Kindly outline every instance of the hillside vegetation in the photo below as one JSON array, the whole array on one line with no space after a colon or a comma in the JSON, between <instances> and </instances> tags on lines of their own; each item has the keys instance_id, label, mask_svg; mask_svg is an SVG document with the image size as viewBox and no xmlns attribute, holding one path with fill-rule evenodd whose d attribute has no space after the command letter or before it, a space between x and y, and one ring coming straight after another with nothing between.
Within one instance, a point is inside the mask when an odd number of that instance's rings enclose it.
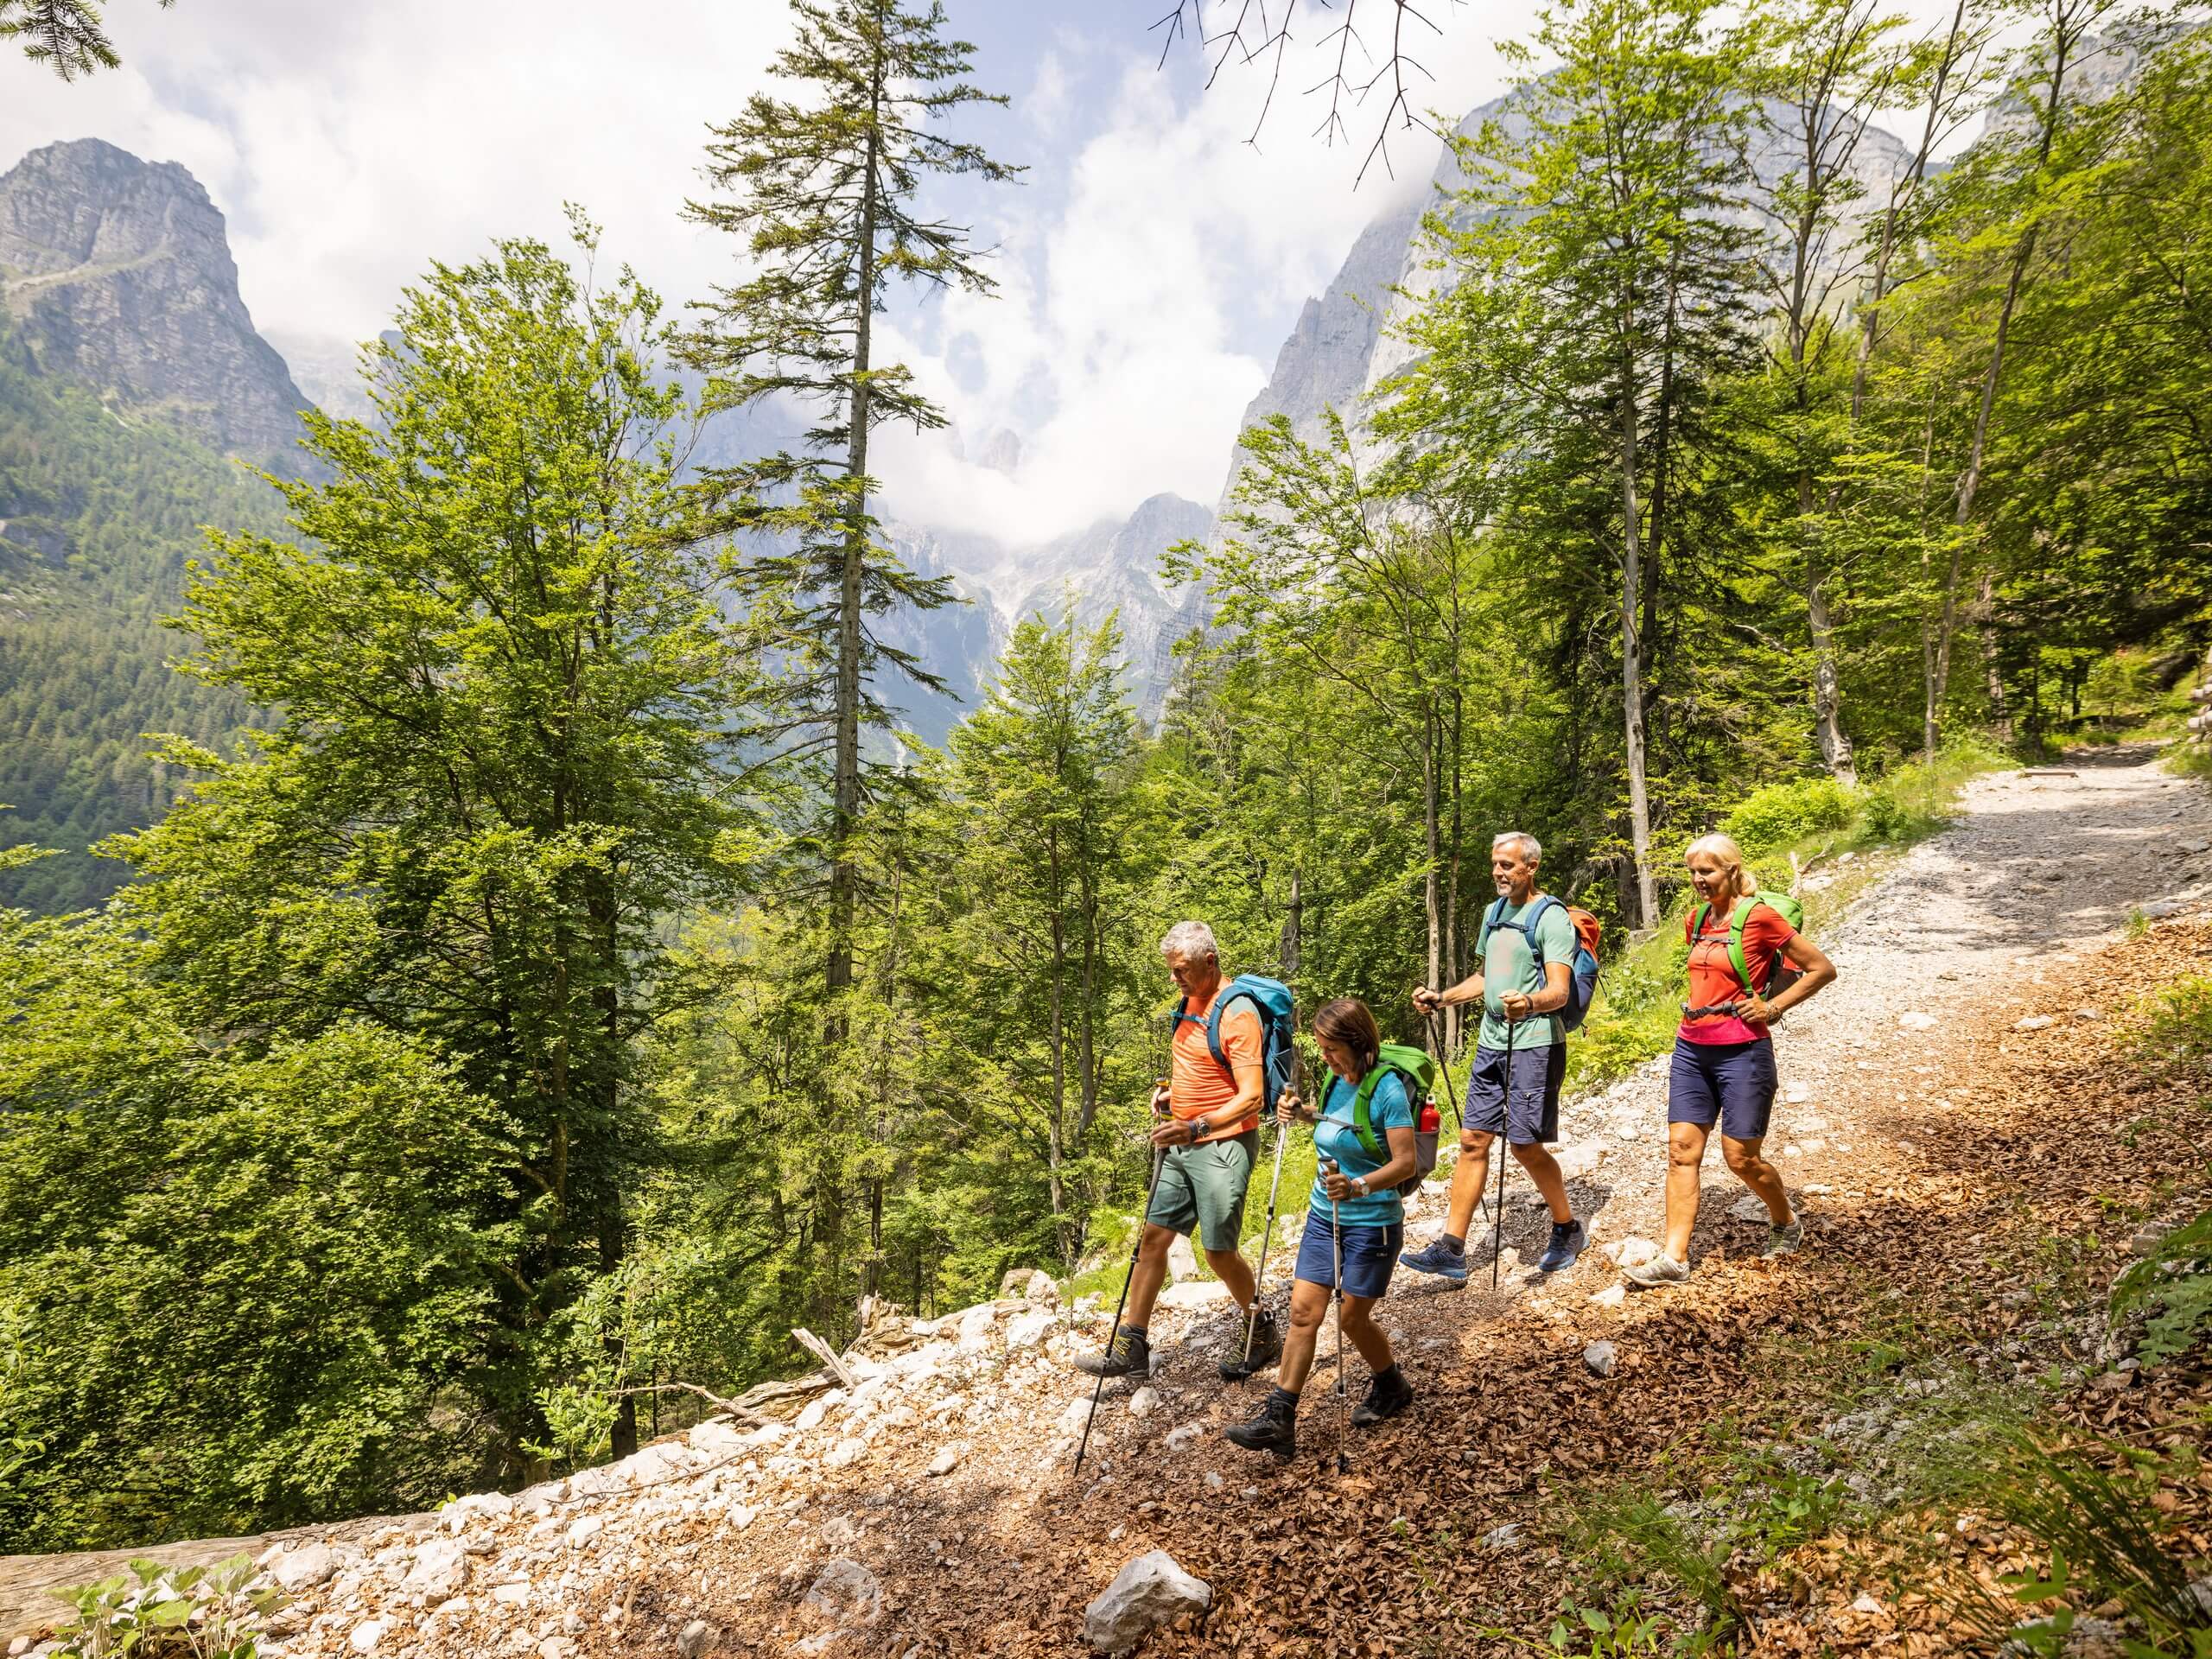
<instances>
[{"instance_id":1,"label":"hillside vegetation","mask_svg":"<svg viewBox=\"0 0 2212 1659\"><path fill-rule=\"evenodd\" d=\"M1607 1005L1580 1046L1586 1080L1621 1078L1666 1042L1685 844L1732 824L1773 880L1805 868L1819 925L1873 854L1925 834L1964 774L2077 736L2108 683L2170 705L2212 645L2212 336L2202 311L2212 224L2212 50L2188 11L2134 36L2087 0L2053 0L2031 22L1971 3L1919 40L1847 0L1626 0L1548 15L1515 115L1466 143L1466 189L1427 229L1439 282L1405 327L1404 372L1312 439L1283 421L1256 427L1218 534L1169 562L1214 620L1181 641L1160 719L1140 721L1116 665L1117 624L1030 618L941 751L899 734L896 705L927 673L898 639L949 597L886 544L872 434L946 418L866 324L905 283L990 291L988 259L927 205L940 175L1009 176L940 122L991 79L928 10L810 3L767 96L715 129L700 225L730 238L732 282L704 312L663 305L577 213L572 249L510 237L410 288L370 362L373 423L308 417L308 474L271 489L0 362L9 620L0 634L0 710L32 734L0 795L70 857L18 863L0 928L0 1547L34 1551L251 1530L508 1487L632 1452L682 1384L727 1395L800 1364L793 1326L842 1346L869 1297L934 1313L989 1296L1010 1267L1091 1273L1145 1185L1141 1118L1166 1043L1163 929L1208 919L1229 967L1289 980L1303 1008L1356 994L1414 1041L1408 993L1469 971L1499 831L1541 837L1545 886L1596 911L1611 938ZM682 446L701 410L807 397L823 424L791 449L687 473ZM1869 182L1840 154L1860 116L1926 111L1927 141L1901 175ZM1795 175L1751 176L1752 121L1803 135ZM1994 107L2000 118L1949 167L1934 159L1957 120Z\"/></svg>"}]
</instances>

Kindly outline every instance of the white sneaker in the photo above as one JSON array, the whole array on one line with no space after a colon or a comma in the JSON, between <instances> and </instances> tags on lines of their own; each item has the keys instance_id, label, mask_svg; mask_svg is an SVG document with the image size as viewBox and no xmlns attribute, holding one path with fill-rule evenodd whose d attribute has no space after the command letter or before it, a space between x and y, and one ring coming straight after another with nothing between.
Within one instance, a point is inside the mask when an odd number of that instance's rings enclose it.
<instances>
[{"instance_id":1,"label":"white sneaker","mask_svg":"<svg viewBox=\"0 0 2212 1659\"><path fill-rule=\"evenodd\" d=\"M1622 1276L1630 1285L1641 1288L1652 1288L1684 1282L1691 1275L1688 1264L1660 1253L1647 1261L1622 1269Z\"/></svg>"}]
</instances>

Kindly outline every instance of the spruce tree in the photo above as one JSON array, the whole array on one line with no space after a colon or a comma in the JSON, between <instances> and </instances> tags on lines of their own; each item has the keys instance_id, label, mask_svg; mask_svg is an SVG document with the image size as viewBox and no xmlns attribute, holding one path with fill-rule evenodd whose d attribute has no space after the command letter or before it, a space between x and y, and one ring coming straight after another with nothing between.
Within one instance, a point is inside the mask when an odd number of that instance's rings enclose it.
<instances>
[{"instance_id":1,"label":"spruce tree","mask_svg":"<svg viewBox=\"0 0 2212 1659\"><path fill-rule=\"evenodd\" d=\"M747 276L701 304L707 320L683 341L686 360L709 375L709 406L735 409L775 397L796 400L815 420L796 448L709 475L705 487L735 522L777 535L777 547L753 558L743 578L756 595L774 601L785 626L776 652L789 671L800 753L830 753L831 779L823 850L828 867L827 988L833 998L851 984L859 869L851 845L866 794L861 728L891 724L874 678L887 664L922 686L938 686L912 656L885 642L869 621L904 605L927 611L953 601L946 580L916 576L880 541L871 509L870 434L887 421L932 430L946 423L903 364L879 360L872 327L893 280L987 293L994 285L965 227L924 214L917 198L931 175L973 174L995 182L1018 173L975 145L927 129L972 105L1005 103L967 82L971 45L943 37L943 5L909 10L894 0L794 0L798 38L776 59L774 73L810 91L806 102L757 93L736 118L712 128L706 177L730 197L687 204L688 218L745 238Z\"/></svg>"}]
</instances>

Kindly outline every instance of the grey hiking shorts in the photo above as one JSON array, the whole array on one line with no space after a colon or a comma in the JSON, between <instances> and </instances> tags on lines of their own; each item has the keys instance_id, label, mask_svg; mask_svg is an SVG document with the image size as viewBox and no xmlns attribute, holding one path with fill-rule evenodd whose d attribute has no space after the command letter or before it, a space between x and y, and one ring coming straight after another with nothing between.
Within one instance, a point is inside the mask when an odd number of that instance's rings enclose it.
<instances>
[{"instance_id":1,"label":"grey hiking shorts","mask_svg":"<svg viewBox=\"0 0 2212 1659\"><path fill-rule=\"evenodd\" d=\"M1259 1134L1255 1130L1233 1138L1168 1149L1146 1220L1185 1234L1197 1230L1202 1248L1211 1251L1233 1251L1239 1248L1246 1192L1257 1154Z\"/></svg>"}]
</instances>

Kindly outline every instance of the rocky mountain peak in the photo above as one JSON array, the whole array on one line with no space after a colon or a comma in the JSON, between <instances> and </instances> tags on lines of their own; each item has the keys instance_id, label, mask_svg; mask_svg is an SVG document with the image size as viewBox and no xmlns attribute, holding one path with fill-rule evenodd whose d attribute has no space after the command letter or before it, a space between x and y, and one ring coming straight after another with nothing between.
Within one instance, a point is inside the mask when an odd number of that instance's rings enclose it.
<instances>
[{"instance_id":1,"label":"rocky mountain peak","mask_svg":"<svg viewBox=\"0 0 2212 1659\"><path fill-rule=\"evenodd\" d=\"M40 372L92 386L121 409L168 417L221 449L256 461L282 465L295 457L298 411L307 404L278 353L257 333L240 294L223 216L196 178L178 163L146 162L101 140L83 138L34 149L0 179L0 300L10 329L25 342Z\"/></svg>"}]
</instances>

